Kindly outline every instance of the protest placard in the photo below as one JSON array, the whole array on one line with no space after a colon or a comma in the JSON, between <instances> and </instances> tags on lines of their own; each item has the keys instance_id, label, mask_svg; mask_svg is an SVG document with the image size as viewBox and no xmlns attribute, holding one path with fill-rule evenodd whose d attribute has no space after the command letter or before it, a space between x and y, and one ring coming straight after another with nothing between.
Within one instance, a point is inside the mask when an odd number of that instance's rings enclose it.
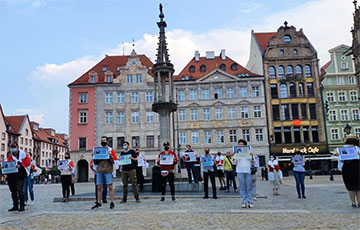
<instances>
[{"instance_id":1,"label":"protest placard","mask_svg":"<svg viewBox=\"0 0 360 230\"><path fill-rule=\"evenodd\" d=\"M126 154L128 155L120 155L119 158L119 165L128 165L132 163L130 158L131 154Z\"/></svg>"},{"instance_id":2,"label":"protest placard","mask_svg":"<svg viewBox=\"0 0 360 230\"><path fill-rule=\"evenodd\" d=\"M173 155L161 155L160 158L160 165L173 165L174 159Z\"/></svg>"},{"instance_id":3,"label":"protest placard","mask_svg":"<svg viewBox=\"0 0 360 230\"><path fill-rule=\"evenodd\" d=\"M18 168L16 166L16 162L14 161L10 161L6 162L2 162L2 174L7 174L16 173L18 172Z\"/></svg>"},{"instance_id":4,"label":"protest placard","mask_svg":"<svg viewBox=\"0 0 360 230\"><path fill-rule=\"evenodd\" d=\"M206 157L208 156L202 156L201 159L201 165L204 166L212 166L214 165L213 158L210 156Z\"/></svg>"},{"instance_id":5,"label":"protest placard","mask_svg":"<svg viewBox=\"0 0 360 230\"><path fill-rule=\"evenodd\" d=\"M109 157L109 149L106 147L96 147L94 148L94 152L93 159L96 160L100 160L109 159L110 155Z\"/></svg>"},{"instance_id":6,"label":"protest placard","mask_svg":"<svg viewBox=\"0 0 360 230\"><path fill-rule=\"evenodd\" d=\"M355 147L350 147L351 146L347 147L341 147L337 149L339 154L340 160L352 160L359 159L359 157L358 152L357 152Z\"/></svg>"}]
</instances>

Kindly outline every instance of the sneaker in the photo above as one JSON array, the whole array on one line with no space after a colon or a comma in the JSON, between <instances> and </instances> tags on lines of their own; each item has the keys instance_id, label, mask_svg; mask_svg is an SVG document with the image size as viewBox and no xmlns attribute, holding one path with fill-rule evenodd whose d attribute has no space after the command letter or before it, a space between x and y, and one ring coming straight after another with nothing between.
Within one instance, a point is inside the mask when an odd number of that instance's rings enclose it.
<instances>
[{"instance_id":1,"label":"sneaker","mask_svg":"<svg viewBox=\"0 0 360 230\"><path fill-rule=\"evenodd\" d=\"M115 205L114 206L114 202L111 202L110 205L110 209L113 209Z\"/></svg>"},{"instance_id":2,"label":"sneaker","mask_svg":"<svg viewBox=\"0 0 360 230\"><path fill-rule=\"evenodd\" d=\"M138 198L136 198L136 203L140 203L140 199Z\"/></svg>"},{"instance_id":3,"label":"sneaker","mask_svg":"<svg viewBox=\"0 0 360 230\"><path fill-rule=\"evenodd\" d=\"M165 201L165 197L161 197L160 201L163 201L161 202Z\"/></svg>"},{"instance_id":4,"label":"sneaker","mask_svg":"<svg viewBox=\"0 0 360 230\"><path fill-rule=\"evenodd\" d=\"M98 208L102 206L100 203L96 203L91 209L95 209Z\"/></svg>"},{"instance_id":5,"label":"sneaker","mask_svg":"<svg viewBox=\"0 0 360 230\"><path fill-rule=\"evenodd\" d=\"M352 206L354 208L356 208L356 203L352 203L351 207Z\"/></svg>"},{"instance_id":6,"label":"sneaker","mask_svg":"<svg viewBox=\"0 0 360 230\"><path fill-rule=\"evenodd\" d=\"M175 203L176 199L174 195L172 198L172 202L173 200Z\"/></svg>"},{"instance_id":7,"label":"sneaker","mask_svg":"<svg viewBox=\"0 0 360 230\"><path fill-rule=\"evenodd\" d=\"M256 201L257 201L257 197L255 196L253 196L253 200Z\"/></svg>"},{"instance_id":8,"label":"sneaker","mask_svg":"<svg viewBox=\"0 0 360 230\"><path fill-rule=\"evenodd\" d=\"M248 208L254 208L254 206L251 202L248 206Z\"/></svg>"},{"instance_id":9,"label":"sneaker","mask_svg":"<svg viewBox=\"0 0 360 230\"><path fill-rule=\"evenodd\" d=\"M241 206L241 208L246 208L246 204L244 202Z\"/></svg>"},{"instance_id":10,"label":"sneaker","mask_svg":"<svg viewBox=\"0 0 360 230\"><path fill-rule=\"evenodd\" d=\"M127 201L128 200L124 198L119 202L122 203L126 203Z\"/></svg>"},{"instance_id":11,"label":"sneaker","mask_svg":"<svg viewBox=\"0 0 360 230\"><path fill-rule=\"evenodd\" d=\"M306 199L306 196L303 195L302 198L305 199Z\"/></svg>"},{"instance_id":12,"label":"sneaker","mask_svg":"<svg viewBox=\"0 0 360 230\"><path fill-rule=\"evenodd\" d=\"M34 205L34 200L33 202L32 200L28 202L28 205Z\"/></svg>"},{"instance_id":13,"label":"sneaker","mask_svg":"<svg viewBox=\"0 0 360 230\"><path fill-rule=\"evenodd\" d=\"M108 203L107 200L103 200L103 203Z\"/></svg>"},{"instance_id":14,"label":"sneaker","mask_svg":"<svg viewBox=\"0 0 360 230\"><path fill-rule=\"evenodd\" d=\"M14 211L18 211L18 207L13 207L7 211L10 211L8 212Z\"/></svg>"},{"instance_id":15,"label":"sneaker","mask_svg":"<svg viewBox=\"0 0 360 230\"><path fill-rule=\"evenodd\" d=\"M204 196L203 199L208 199L209 197L208 196Z\"/></svg>"},{"instance_id":16,"label":"sneaker","mask_svg":"<svg viewBox=\"0 0 360 230\"><path fill-rule=\"evenodd\" d=\"M17 211L21 212L26 210L25 209L24 207L19 207L21 208Z\"/></svg>"}]
</instances>

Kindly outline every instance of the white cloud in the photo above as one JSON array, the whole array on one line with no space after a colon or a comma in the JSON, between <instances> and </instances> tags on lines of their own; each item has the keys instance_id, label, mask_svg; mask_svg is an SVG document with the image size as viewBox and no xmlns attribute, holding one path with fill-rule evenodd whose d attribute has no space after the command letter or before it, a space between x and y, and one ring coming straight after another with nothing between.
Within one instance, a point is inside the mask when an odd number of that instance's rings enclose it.
<instances>
[{"instance_id":1,"label":"white cloud","mask_svg":"<svg viewBox=\"0 0 360 230\"><path fill-rule=\"evenodd\" d=\"M253 3L248 3L244 6L245 7L238 12L242 13L251 13L258 9L263 7L264 5L260 3L256 3L252 2Z\"/></svg>"}]
</instances>

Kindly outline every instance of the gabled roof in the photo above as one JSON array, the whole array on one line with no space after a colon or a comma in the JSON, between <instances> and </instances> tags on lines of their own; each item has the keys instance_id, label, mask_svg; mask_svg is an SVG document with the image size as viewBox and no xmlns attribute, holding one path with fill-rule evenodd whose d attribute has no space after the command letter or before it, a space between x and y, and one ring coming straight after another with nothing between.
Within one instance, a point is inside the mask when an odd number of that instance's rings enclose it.
<instances>
[{"instance_id":1,"label":"gabled roof","mask_svg":"<svg viewBox=\"0 0 360 230\"><path fill-rule=\"evenodd\" d=\"M277 36L278 33L276 32L256 32L258 33L253 33L258 44L260 48L263 54L268 46L269 41L272 37ZM303 35L301 31L297 31L297 33L300 37L301 36Z\"/></svg>"},{"instance_id":2,"label":"gabled roof","mask_svg":"<svg viewBox=\"0 0 360 230\"><path fill-rule=\"evenodd\" d=\"M220 67L221 63L226 65L226 72L231 74L237 76L241 74L248 74L248 76L259 76L251 72L230 58L226 56L225 60L222 59L221 56L217 56L212 59L208 59L205 57L199 57L199 61L196 61L194 56L191 60L183 69L178 75L174 76L174 80L176 81L180 81L184 77L188 77L188 76L192 77L192 80L196 80L204 76L210 72ZM207 66L206 67L206 71L204 72L200 72L200 66L202 66L203 65ZM237 65L237 70L232 70L231 67L232 63ZM190 65L195 67L195 71L194 72L190 72L189 67L190 69Z\"/></svg>"},{"instance_id":3,"label":"gabled roof","mask_svg":"<svg viewBox=\"0 0 360 230\"><path fill-rule=\"evenodd\" d=\"M114 73L114 76L119 74L118 67L122 67L125 66L128 61L129 56L107 56L103 59L93 67L77 79L68 85L75 85L88 84L89 82L89 72L94 71L98 74L98 79L97 83L104 83L105 75L103 71L102 72L104 66L105 67L109 70ZM152 67L154 65L153 64L147 56L143 55L138 55L140 58L141 63L148 68ZM151 74L150 71L149 74Z\"/></svg>"},{"instance_id":4,"label":"gabled roof","mask_svg":"<svg viewBox=\"0 0 360 230\"><path fill-rule=\"evenodd\" d=\"M39 130L33 130L34 135L34 139L40 140L41 142L45 142L51 144L55 144L64 147L68 147L64 144L65 140L62 135L63 134L55 134L55 136L51 136L45 129L41 128L37 129ZM55 139L59 142L55 143L51 142L50 138Z\"/></svg>"},{"instance_id":5,"label":"gabled roof","mask_svg":"<svg viewBox=\"0 0 360 230\"><path fill-rule=\"evenodd\" d=\"M6 116L5 118L7 126L8 125L10 125L11 129L11 130L8 129L7 131L12 133L19 134L20 132L20 128L21 128L24 121L26 117L26 115L23 115L19 116Z\"/></svg>"},{"instance_id":6,"label":"gabled roof","mask_svg":"<svg viewBox=\"0 0 360 230\"><path fill-rule=\"evenodd\" d=\"M321 67L320 80L321 83L324 79L326 74L326 69L331 65L332 61L331 60L329 61L324 65Z\"/></svg>"}]
</instances>

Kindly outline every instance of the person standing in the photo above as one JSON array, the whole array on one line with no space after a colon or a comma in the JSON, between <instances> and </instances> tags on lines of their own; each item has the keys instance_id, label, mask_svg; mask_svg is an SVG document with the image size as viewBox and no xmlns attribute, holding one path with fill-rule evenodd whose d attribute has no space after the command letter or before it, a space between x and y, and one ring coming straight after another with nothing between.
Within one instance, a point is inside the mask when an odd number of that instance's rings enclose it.
<instances>
[{"instance_id":1,"label":"person standing","mask_svg":"<svg viewBox=\"0 0 360 230\"><path fill-rule=\"evenodd\" d=\"M140 203L139 195L138 191L137 182L136 170L138 163L138 157L135 151L131 149L130 150L130 146L129 142L125 141L123 144L123 147L124 151L119 155L123 156L126 155L130 155L129 157L131 161L131 163L126 165L122 165L121 167L123 188L123 197L120 203L126 203L127 201L128 189L128 184L130 178L130 182L132 185L133 191L136 202L136 203Z\"/></svg>"},{"instance_id":2,"label":"person standing","mask_svg":"<svg viewBox=\"0 0 360 230\"><path fill-rule=\"evenodd\" d=\"M70 159L70 153L68 152L65 153L66 168L60 170L61 179L62 189L63 198L63 202L67 202L69 201L70 191L70 187L72 176L72 175L74 168L74 164Z\"/></svg>"},{"instance_id":3,"label":"person standing","mask_svg":"<svg viewBox=\"0 0 360 230\"><path fill-rule=\"evenodd\" d=\"M251 151L249 155L249 156L238 159L235 159L234 161L236 165L236 170L239 181L240 193L242 199L242 203L241 207L246 208L248 204L249 209L254 207L253 203L252 190L252 182L251 165L254 160L254 155ZM238 146L245 147L247 147L247 141L240 139L238 142Z\"/></svg>"},{"instance_id":4,"label":"person standing","mask_svg":"<svg viewBox=\"0 0 360 230\"><path fill-rule=\"evenodd\" d=\"M34 178L34 172L38 171L37 170L35 161L32 159L32 155L30 152L29 156L31 161L30 163L29 170L29 176L27 176L24 180L24 201L26 205L32 205L34 201L34 194L33 190ZM30 196L30 200L28 203L28 191Z\"/></svg>"},{"instance_id":5,"label":"person standing","mask_svg":"<svg viewBox=\"0 0 360 230\"><path fill-rule=\"evenodd\" d=\"M265 168L262 167L261 170L262 182L265 178Z\"/></svg>"},{"instance_id":6,"label":"person standing","mask_svg":"<svg viewBox=\"0 0 360 230\"><path fill-rule=\"evenodd\" d=\"M226 183L227 189L226 187L226 192L230 192L230 182L231 182L233 186L234 192L238 192L235 178L235 172L233 166L233 159L232 154L229 150L226 154L226 158L225 156L224 161L223 169L225 173L226 177Z\"/></svg>"},{"instance_id":7,"label":"person standing","mask_svg":"<svg viewBox=\"0 0 360 230\"><path fill-rule=\"evenodd\" d=\"M206 154L201 157L200 163L203 163L203 159L205 158L209 158L210 156L212 163L212 165L207 166L203 166L204 185L204 191L205 195L204 195L203 199L207 199L209 198L208 193L208 186L209 176L212 187L212 194L214 199L217 199L216 190L215 178L214 171L214 164L216 163L213 156L210 155L210 148L206 147L204 150L205 153Z\"/></svg>"},{"instance_id":8,"label":"person standing","mask_svg":"<svg viewBox=\"0 0 360 230\"><path fill-rule=\"evenodd\" d=\"M73 174L72 172L71 177L72 175L71 180L70 187L72 196L76 195L75 194L75 174L73 170Z\"/></svg>"},{"instance_id":9,"label":"person standing","mask_svg":"<svg viewBox=\"0 0 360 230\"><path fill-rule=\"evenodd\" d=\"M94 164L96 165L96 173L97 195L98 193L97 199L97 203L91 208L93 209L98 208L102 206L101 202L101 198L103 198L99 195L102 194L103 190L103 186L104 182L106 183L110 193L110 209L113 209L115 205L114 204L114 198L113 179L113 175L112 175L114 167L114 162L118 160L118 158L115 152L112 148L108 146L108 139L106 136L102 136L104 137L101 137L101 146L107 148L109 156L109 159L98 160L94 160ZM94 151L93 150L92 156L94 155Z\"/></svg>"},{"instance_id":10,"label":"person standing","mask_svg":"<svg viewBox=\"0 0 360 230\"><path fill-rule=\"evenodd\" d=\"M25 211L24 194L24 179L28 176L29 172L27 171L30 164L31 160L27 153L22 150L20 150L18 144L15 142L10 145L11 151L6 161L16 161L16 168L18 168L18 172L16 173L7 174L6 176L11 194L12 199L13 203L13 207L7 211ZM20 203L20 208L19 206Z\"/></svg>"},{"instance_id":11,"label":"person standing","mask_svg":"<svg viewBox=\"0 0 360 230\"><path fill-rule=\"evenodd\" d=\"M346 188L349 192L350 199L352 203L352 207L356 208L356 198L358 203L357 205L360 209L360 159L359 161L360 156L359 139L354 136L350 136L345 139L345 143L344 148L349 147L350 147L354 148L356 153L359 155L359 159L347 160L343 160L341 161L342 165L342 175L344 183ZM339 149L338 148L335 155L339 156Z\"/></svg>"},{"instance_id":12,"label":"person standing","mask_svg":"<svg viewBox=\"0 0 360 230\"><path fill-rule=\"evenodd\" d=\"M161 193L162 197L161 197L160 201L165 201L166 185L167 181L169 182L171 197L172 195L172 201L176 202L175 193L175 188L174 184L175 176L175 167L178 162L178 159L176 154L171 150L170 151L170 146L169 142L165 142L164 144L163 142L164 149L165 150L160 153L159 154L157 160L157 164L160 165L161 173ZM165 156L169 157L173 159L172 163L166 163L165 165L161 159Z\"/></svg>"},{"instance_id":13,"label":"person standing","mask_svg":"<svg viewBox=\"0 0 360 230\"><path fill-rule=\"evenodd\" d=\"M305 187L304 183L305 175L306 174L304 166L305 166L305 159L303 155L301 153L299 149L295 149L295 155L292 159L292 162L294 166L293 168L293 172L296 183L296 188L298 196L298 198L302 198L306 199L305 192ZM300 187L301 189L301 194L300 191Z\"/></svg>"},{"instance_id":14,"label":"person standing","mask_svg":"<svg viewBox=\"0 0 360 230\"><path fill-rule=\"evenodd\" d=\"M137 154L138 160L136 170L137 185L138 183L140 186L140 192L143 192L144 190L144 181L143 168L145 163L145 159L143 155L141 154L139 149L137 147L135 150L136 156Z\"/></svg>"},{"instance_id":15,"label":"person standing","mask_svg":"<svg viewBox=\"0 0 360 230\"><path fill-rule=\"evenodd\" d=\"M270 159L268 163L269 172L268 173L268 178L273 186L273 195L279 195L278 191L280 187L281 182L280 173L280 167L277 160L275 155L271 155Z\"/></svg>"},{"instance_id":16,"label":"person standing","mask_svg":"<svg viewBox=\"0 0 360 230\"><path fill-rule=\"evenodd\" d=\"M90 169L93 171L94 175L95 192L95 195L96 199L95 203L97 203L98 197L97 187L96 182L97 182L96 175L96 170L97 166L94 164L94 160L92 159L91 158L90 165ZM102 203L107 203L106 196L107 198L107 185L105 180L103 180L103 186L102 199Z\"/></svg>"},{"instance_id":17,"label":"person standing","mask_svg":"<svg viewBox=\"0 0 360 230\"><path fill-rule=\"evenodd\" d=\"M226 190L225 183L223 168L224 160L224 156L222 156L220 150L215 158L215 159L217 171L217 177L219 178L220 186L220 190Z\"/></svg>"},{"instance_id":18,"label":"person standing","mask_svg":"<svg viewBox=\"0 0 360 230\"><path fill-rule=\"evenodd\" d=\"M198 178L199 178L196 172L195 168L196 156L196 152L193 151L191 147L191 145L186 145L186 149L182 154L182 158L185 163L185 165L187 172L188 176L188 180L191 185L192 181L192 176L193 176L195 184L196 183L198 183ZM191 174L192 171L192 175Z\"/></svg>"},{"instance_id":19,"label":"person standing","mask_svg":"<svg viewBox=\"0 0 360 230\"><path fill-rule=\"evenodd\" d=\"M256 184L257 174L256 176L257 170L257 165L258 167L256 160L257 159L258 159L255 155L254 153L254 159L256 159L252 161L251 167L252 183L252 192L253 200L255 201L257 200L256 193Z\"/></svg>"}]
</instances>

